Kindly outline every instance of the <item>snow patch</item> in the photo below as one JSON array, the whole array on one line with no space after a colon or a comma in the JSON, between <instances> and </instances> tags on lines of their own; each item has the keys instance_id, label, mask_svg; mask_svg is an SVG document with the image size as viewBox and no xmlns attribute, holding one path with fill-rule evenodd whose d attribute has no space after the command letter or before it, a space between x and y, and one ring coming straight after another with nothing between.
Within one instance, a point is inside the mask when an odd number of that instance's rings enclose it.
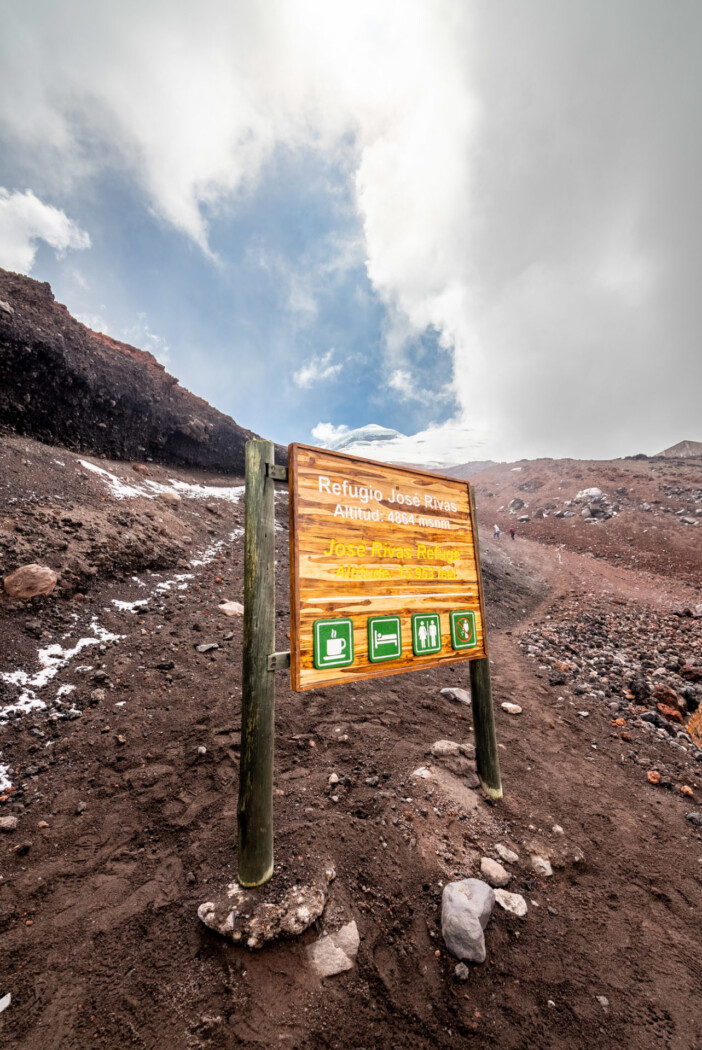
<instances>
[{"instance_id":1,"label":"snow patch","mask_svg":"<svg viewBox=\"0 0 702 1050\"><path fill-rule=\"evenodd\" d=\"M110 489L113 496L118 499L141 498L153 499L166 492L175 492L181 496L194 499L220 499L237 504L245 493L245 486L214 486L194 484L172 479L166 484L146 479L141 485L132 481L128 482L109 471L85 460L79 460L80 465L101 477Z\"/></svg>"},{"instance_id":2,"label":"snow patch","mask_svg":"<svg viewBox=\"0 0 702 1050\"><path fill-rule=\"evenodd\" d=\"M117 641L124 637L108 631L97 622L97 618L93 617L90 624L90 629L93 633L93 637L80 638L72 648L64 649L58 642L38 651L40 670L32 674L20 669L13 672L0 673L0 680L24 690L16 702L0 709L0 719L7 718L9 714L20 712L25 713L34 708L43 708L47 705L37 696L35 691L43 689L71 660L87 647L110 641Z\"/></svg>"}]
</instances>

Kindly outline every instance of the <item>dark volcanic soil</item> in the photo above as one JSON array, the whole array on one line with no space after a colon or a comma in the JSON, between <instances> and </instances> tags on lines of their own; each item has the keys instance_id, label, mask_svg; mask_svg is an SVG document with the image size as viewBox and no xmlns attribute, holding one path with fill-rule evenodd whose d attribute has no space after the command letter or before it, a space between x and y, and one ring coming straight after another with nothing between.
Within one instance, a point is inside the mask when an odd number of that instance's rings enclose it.
<instances>
[{"instance_id":1,"label":"dark volcanic soil","mask_svg":"<svg viewBox=\"0 0 702 1050\"><path fill-rule=\"evenodd\" d=\"M573 663L583 635L568 626L581 612L631 625L633 646L640 612L651 622L702 601L686 552L674 579L654 574L652 562L631 566L526 538L483 543L493 679L505 798L494 806L426 754L435 740L471 741L470 710L441 696L443 685L469 686L464 666L300 694L290 693L285 673L277 675L276 879L317 871L331 861L337 873L324 916L302 938L253 953L225 942L198 922L196 908L236 873L236 801L240 742L241 620L217 612L220 600L242 598L242 503L228 481L153 467L147 479L122 464L85 460L128 481L130 494L68 453L14 437L0 451L0 572L35 558L67 572L54 596L25 603L0 597L0 708L24 707L0 720L0 764L14 789L0 793L0 816L17 816L17 830L0 835L0 998L11 992L12 1002L0 1015L0 1044L25 1050L230 1048L244 1046L318 1048L613 1048L700 1049L702 833L685 815L701 809L702 767L693 745L643 729L633 713L622 730L609 704L626 697L613 680L606 699L575 693L576 678L550 685L554 647L567 637ZM459 983L439 930L441 890L447 880L479 872L480 856L494 856L497 842L517 850L509 889L525 895L529 913L521 920L495 907L486 932L487 961ZM353 918L362 940L354 970L320 982L308 967L306 945ZM288 648L286 496L282 487L278 502L278 648ZM683 633L685 656L699 662L702 621L688 618ZM555 871L549 879L532 873L530 853L549 857ZM546 631L549 656L529 656L525 642ZM179 505L164 501L170 478L182 482ZM604 526L582 525L595 549ZM499 707L507 699L524 707L516 718ZM411 777L420 765L431 765L430 780ZM214 642L219 647L201 655L194 646ZM663 774L657 786L646 778L651 769Z\"/></svg>"}]
</instances>

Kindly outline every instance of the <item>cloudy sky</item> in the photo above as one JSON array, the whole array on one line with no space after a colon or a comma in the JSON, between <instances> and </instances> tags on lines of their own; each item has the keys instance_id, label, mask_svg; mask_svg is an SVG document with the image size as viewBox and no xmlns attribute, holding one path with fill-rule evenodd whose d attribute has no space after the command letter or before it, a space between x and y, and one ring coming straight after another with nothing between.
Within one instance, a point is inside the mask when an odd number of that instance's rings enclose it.
<instances>
[{"instance_id":1,"label":"cloudy sky","mask_svg":"<svg viewBox=\"0 0 702 1050\"><path fill-rule=\"evenodd\" d=\"M657 451L684 438L702 440L702 191L700 111L702 5L696 0L357 0L350 4L327 0L120 0L0 0L0 265L51 282L57 298L85 323L154 352L182 383L246 426L279 442L324 440L370 423L400 430L417 460L515 459L540 455L606 457Z\"/></svg>"}]
</instances>

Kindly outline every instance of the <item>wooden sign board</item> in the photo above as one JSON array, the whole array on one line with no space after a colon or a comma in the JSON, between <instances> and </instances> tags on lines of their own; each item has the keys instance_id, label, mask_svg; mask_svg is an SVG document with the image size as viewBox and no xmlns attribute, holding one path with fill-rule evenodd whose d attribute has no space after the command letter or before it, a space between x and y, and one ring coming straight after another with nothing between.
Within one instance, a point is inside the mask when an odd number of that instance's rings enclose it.
<instances>
[{"instance_id":1,"label":"wooden sign board","mask_svg":"<svg viewBox=\"0 0 702 1050\"><path fill-rule=\"evenodd\" d=\"M289 447L291 611L291 688L300 690L399 673L487 656L485 623L469 484L438 475L393 466L295 443Z\"/></svg>"}]
</instances>

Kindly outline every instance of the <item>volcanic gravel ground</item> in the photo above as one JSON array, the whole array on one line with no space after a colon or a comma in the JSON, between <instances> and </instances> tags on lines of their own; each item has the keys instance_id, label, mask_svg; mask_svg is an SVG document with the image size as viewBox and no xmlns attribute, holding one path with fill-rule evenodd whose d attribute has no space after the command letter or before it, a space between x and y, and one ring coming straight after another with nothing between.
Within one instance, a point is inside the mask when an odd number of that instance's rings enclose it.
<instances>
[{"instance_id":1,"label":"volcanic gravel ground","mask_svg":"<svg viewBox=\"0 0 702 1050\"><path fill-rule=\"evenodd\" d=\"M73 555L94 568L48 598L24 602L0 599L1 707L20 706L0 720L0 764L11 787L0 794L0 816L17 816L17 829L0 835L0 997L13 996L0 1018L1 1045L29 1050L108 1048L380 1047L609 1048L700 1048L702 833L686 816L700 809L702 767L688 742L635 725L636 704L621 728L608 704L627 701L628 681L587 679L587 694L575 691L592 657L586 638L596 622L603 642L634 653L632 637L645 628L641 648L698 660L699 623L674 613L701 600L696 587L534 542L483 543L494 696L505 798L493 806L427 752L435 740L472 741L470 709L441 695L442 686L468 686L467 665L298 694L277 674L276 777L276 878L303 878L333 864L336 872L325 914L302 938L252 952L228 943L199 923L196 909L236 874L236 802L240 745L241 620L217 612L222 599L242 600L242 504L235 492L211 494L233 483L149 466L149 478L132 476L127 465L91 460L124 483L193 486L176 507L140 493L118 497L118 486L68 454L14 439L3 444L0 537L4 540L3 575L43 542L43 559L58 570ZM486 930L487 960L460 983L440 934L440 896L446 880L478 874L481 855L494 856L497 842L518 852L508 889L524 894L529 912L521 920L496 906ZM321 982L309 968L307 945L354 918L362 938L354 969ZM288 648L286 496L278 495L278 649ZM53 523L59 499L96 532L86 543ZM119 555L112 563L95 561L111 528ZM553 876L536 876L529 861L532 853L551 858ZM548 681L556 660L574 664L557 685ZM674 625L689 622L684 645L673 643ZM524 708L516 718L501 710L505 700ZM614 637L609 616L618 617L625 635ZM429 767L429 780L412 776L419 766ZM149 542L160 560L143 561ZM662 782L649 783L650 770L663 771Z\"/></svg>"}]
</instances>

